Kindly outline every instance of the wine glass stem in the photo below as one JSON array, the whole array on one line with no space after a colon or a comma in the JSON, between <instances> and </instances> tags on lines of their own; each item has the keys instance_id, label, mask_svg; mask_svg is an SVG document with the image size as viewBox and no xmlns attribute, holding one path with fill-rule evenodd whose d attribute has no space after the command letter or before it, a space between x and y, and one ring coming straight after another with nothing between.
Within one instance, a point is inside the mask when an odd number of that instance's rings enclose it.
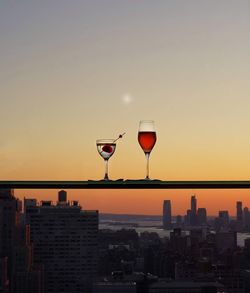
<instances>
[{"instance_id":1,"label":"wine glass stem","mask_svg":"<svg viewBox=\"0 0 250 293\"><path fill-rule=\"evenodd\" d=\"M144 179L149 179L149 159L150 153L145 153L146 161L146 178Z\"/></svg>"},{"instance_id":2,"label":"wine glass stem","mask_svg":"<svg viewBox=\"0 0 250 293\"><path fill-rule=\"evenodd\" d=\"M105 163L105 173L104 180L109 180L108 173L108 160L106 159L104 159Z\"/></svg>"}]
</instances>

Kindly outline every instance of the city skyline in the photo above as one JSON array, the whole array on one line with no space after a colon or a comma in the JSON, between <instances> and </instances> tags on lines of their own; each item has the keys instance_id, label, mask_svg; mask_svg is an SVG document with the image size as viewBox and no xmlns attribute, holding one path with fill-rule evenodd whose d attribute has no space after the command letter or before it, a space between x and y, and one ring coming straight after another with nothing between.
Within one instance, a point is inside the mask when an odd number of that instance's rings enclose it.
<instances>
[{"instance_id":1,"label":"city skyline","mask_svg":"<svg viewBox=\"0 0 250 293\"><path fill-rule=\"evenodd\" d=\"M250 75L249 0L231 1L226 0L203 2L197 0L183 1L144 1L144 4L108 0L104 2L96 1L45 1L38 3L28 0L21 3L1 2L0 7L0 29L2 44L0 51L1 72L0 81L1 118L0 133L0 180L100 180L103 176L103 162L97 152L95 143L97 138L115 138L121 133L126 132L126 136L117 143L116 151L110 161L110 179L144 179L145 159L137 140L138 123L143 119L154 119L157 133L157 142L152 152L150 162L151 178L166 180L249 180L250 164L249 116L250 97L249 82ZM189 193L185 191L170 191L164 194L159 191L79 191L71 192L83 205L108 212L125 213L160 213L163 197L175 198L176 213L184 212ZM202 206L206 206L209 214L215 213L219 208L233 211L236 198L249 205L249 192L245 190L195 191L199 195ZM16 190L20 199L31 194L40 199L50 197L51 191ZM218 208L213 205L216 198Z\"/></svg>"},{"instance_id":2,"label":"city skyline","mask_svg":"<svg viewBox=\"0 0 250 293\"><path fill-rule=\"evenodd\" d=\"M97 210L91 211L83 209L77 201L68 202L66 190L58 191L58 199L55 204L48 200L44 200L39 204L36 199L25 199L23 214L21 210L22 203L15 197L14 189L0 189L0 216L2 220L0 224L0 283L3 293L22 293L71 292L102 293L111 292L144 293L176 292L207 292L211 293L232 292L245 293L249 292L250 242L249 234L250 224L249 210L245 208L242 216L242 205L241 201L236 201L237 220L228 219L227 211L222 211L217 218L207 221L205 208L197 208L198 200L195 195L191 195L191 202L183 223L180 219L172 225L169 217L171 212L171 201L165 199L163 211L170 229L164 229L164 219L153 220L149 217L139 217L135 222L129 221L129 217L116 217L100 215ZM192 214L197 216L193 223Z\"/></svg>"},{"instance_id":3,"label":"city skyline","mask_svg":"<svg viewBox=\"0 0 250 293\"><path fill-rule=\"evenodd\" d=\"M239 219L237 206L240 202L241 210L241 218L243 215L243 210L250 206L250 197L248 201L244 201L240 200L236 195L233 203L233 207L228 209L227 207L231 207L231 203L226 205L216 206L211 214L211 208L206 206L206 196L201 197L196 193L191 193L188 190L185 195L185 205L183 204L180 209L178 205L178 200L183 203L183 198L170 196L167 197L163 195L161 190L161 195L158 200L162 199L159 206L159 212L153 213L149 211L148 213L139 212L135 213L131 212L125 213L126 209L121 212L115 212L109 207L112 207L112 203L108 198L106 204L102 201L100 205L107 207L107 210L100 209L98 205L92 206L88 204L88 197L84 201L76 195L78 191L72 190L67 190L67 198L68 202L73 202L77 200L83 209L90 210L98 210L104 214L144 215L158 216L162 215L164 202L169 202L170 206L170 213L172 214L172 218L179 215L183 216L187 214L188 209L192 215L193 219L192 221L196 221L195 217L198 215L199 210L206 209L207 216L213 217L217 217L221 211L227 211L230 217ZM62 190L50 190L49 195L44 196L44 190L32 190L21 198L18 194L24 194L24 192L19 190L15 190L16 197L23 201L35 198L38 202L46 201L50 201L55 204L58 200L58 195ZM133 200L133 194L130 194L130 198L126 200ZM122 206L123 202L119 199L117 199L120 203L122 211ZM111 190L112 194L116 192L116 190ZM150 190L144 190L147 192L153 192ZM39 194L38 198L34 195ZM115 207L118 203L114 203ZM192 205L194 209L192 213ZM106 191L101 189L100 194L102 191ZM134 208L138 208L136 205ZM105 192L110 192L109 190Z\"/></svg>"}]
</instances>

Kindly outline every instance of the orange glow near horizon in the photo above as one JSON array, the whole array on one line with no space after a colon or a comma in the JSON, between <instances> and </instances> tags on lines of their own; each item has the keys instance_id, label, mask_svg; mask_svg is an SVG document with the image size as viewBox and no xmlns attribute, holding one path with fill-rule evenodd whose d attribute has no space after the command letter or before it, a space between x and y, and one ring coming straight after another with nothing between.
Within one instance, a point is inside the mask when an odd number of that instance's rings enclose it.
<instances>
[{"instance_id":1,"label":"orange glow near horizon","mask_svg":"<svg viewBox=\"0 0 250 293\"><path fill-rule=\"evenodd\" d=\"M69 201L78 199L83 209L89 209L98 210L102 213L139 214L144 215L161 215L163 202L164 199L170 199L172 206L172 215L182 215L186 214L186 210L190 208L190 199L191 195L195 194L197 199L197 207L206 207L208 215L216 216L219 210L228 210L231 216L236 215L236 201L243 201L243 207L247 206L250 207L250 190L68 190L67 192ZM28 198L36 198L39 200L51 200L56 203L57 199L57 190L16 190L15 193L19 199Z\"/></svg>"}]
</instances>

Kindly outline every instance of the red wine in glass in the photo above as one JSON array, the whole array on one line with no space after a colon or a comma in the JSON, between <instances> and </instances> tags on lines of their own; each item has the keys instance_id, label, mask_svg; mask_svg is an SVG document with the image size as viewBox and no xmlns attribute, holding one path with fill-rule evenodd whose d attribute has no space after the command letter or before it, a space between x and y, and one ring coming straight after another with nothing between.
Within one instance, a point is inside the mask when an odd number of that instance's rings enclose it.
<instances>
[{"instance_id":1,"label":"red wine in glass","mask_svg":"<svg viewBox=\"0 0 250 293\"><path fill-rule=\"evenodd\" d=\"M138 141L145 154L146 158L146 180L149 180L149 157L152 150L156 142L156 133L154 125L154 121L144 120L142 121L140 121L138 133Z\"/></svg>"},{"instance_id":2,"label":"red wine in glass","mask_svg":"<svg viewBox=\"0 0 250 293\"><path fill-rule=\"evenodd\" d=\"M156 132L144 131L139 131L138 134L138 140L141 147L145 153L150 153L154 146L156 142Z\"/></svg>"}]
</instances>

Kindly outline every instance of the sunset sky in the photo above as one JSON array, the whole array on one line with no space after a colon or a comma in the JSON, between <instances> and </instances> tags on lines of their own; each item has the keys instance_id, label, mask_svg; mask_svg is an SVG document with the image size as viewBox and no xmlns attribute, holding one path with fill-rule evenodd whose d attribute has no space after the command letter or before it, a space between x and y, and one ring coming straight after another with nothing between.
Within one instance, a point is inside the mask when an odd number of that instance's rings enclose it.
<instances>
[{"instance_id":1,"label":"sunset sky","mask_svg":"<svg viewBox=\"0 0 250 293\"><path fill-rule=\"evenodd\" d=\"M104 171L104 164L96 149L95 142L97 138L116 138L122 131L127 133L118 143L115 153L110 160L110 179L128 178L135 179L145 177L145 157L137 142L138 123L143 119L155 120L157 141L151 156L151 177L164 180L250 180L250 0L158 0L128 1L116 0L52 0L34 1L30 0L16 1L2 0L0 4L0 118L0 180L75 180L102 179ZM79 199L84 208L97 209L103 212L153 214L161 214L163 199L172 199L173 214L184 213L189 204L191 194L196 193L199 207L205 206L210 214L216 214L219 209L229 209L231 214L235 213L235 200L240 199L250 208L250 190L142 190L138 191L124 190L78 190L69 192L69 199ZM56 198L56 190L20 190L15 193L20 197L37 197L41 199Z\"/></svg>"}]
</instances>

